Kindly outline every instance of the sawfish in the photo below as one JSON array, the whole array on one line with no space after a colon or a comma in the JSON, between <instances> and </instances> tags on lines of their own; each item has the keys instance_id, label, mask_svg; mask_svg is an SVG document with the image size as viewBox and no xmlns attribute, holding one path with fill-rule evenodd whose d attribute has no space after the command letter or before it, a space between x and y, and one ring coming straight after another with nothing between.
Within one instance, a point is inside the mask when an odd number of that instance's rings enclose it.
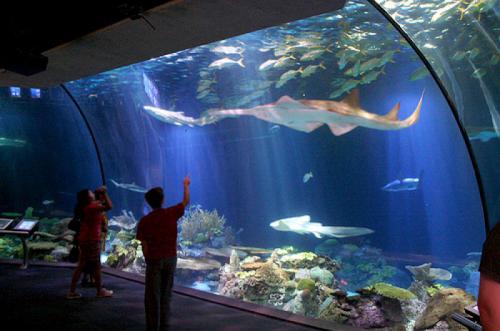
<instances>
[{"instance_id":1,"label":"sawfish","mask_svg":"<svg viewBox=\"0 0 500 331\"><path fill-rule=\"evenodd\" d=\"M188 117L181 112L176 112L149 106L144 106L145 110L154 117L165 122L177 125L202 126L215 123L226 118L236 118L242 116L251 116L267 122L289 127L296 130L309 133L324 125L328 126L334 135L339 136L347 133L359 126L381 130L397 130L409 127L416 123L419 119L423 98L423 92L413 113L404 120L399 120L398 115L400 108L399 102L385 115L374 114L362 109L359 100L359 90L355 89L341 101L319 100L296 100L288 96L283 96L273 103L257 106L252 108L222 109L210 109L201 114L199 118Z\"/></svg>"},{"instance_id":2,"label":"sawfish","mask_svg":"<svg viewBox=\"0 0 500 331\"><path fill-rule=\"evenodd\" d=\"M359 90L355 89L345 98L341 102L326 100L296 100L288 96L283 96L275 102L247 109L214 109L206 111L199 119L203 125L213 123L225 118L244 116L252 116L268 122L285 126L300 131L309 133L326 124L334 135L339 136L347 133L359 126L381 130L397 130L409 127L417 122L419 118L423 99L423 93L413 113L404 120L398 120L398 113L401 107L399 102L385 115L380 115L368 112L362 109L359 102Z\"/></svg>"}]
</instances>

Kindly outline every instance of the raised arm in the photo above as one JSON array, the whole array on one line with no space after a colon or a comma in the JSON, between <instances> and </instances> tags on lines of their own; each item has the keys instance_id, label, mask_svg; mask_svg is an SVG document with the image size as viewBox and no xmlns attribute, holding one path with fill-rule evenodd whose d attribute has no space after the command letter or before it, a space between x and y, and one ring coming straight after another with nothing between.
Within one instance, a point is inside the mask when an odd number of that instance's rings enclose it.
<instances>
[{"instance_id":1,"label":"raised arm","mask_svg":"<svg viewBox=\"0 0 500 331\"><path fill-rule=\"evenodd\" d=\"M112 202L107 192L107 187L105 186L103 186L99 188L95 191L100 191L103 193L104 201L102 201L103 203L104 210L107 211L111 209L112 209Z\"/></svg>"},{"instance_id":2,"label":"raised arm","mask_svg":"<svg viewBox=\"0 0 500 331\"><path fill-rule=\"evenodd\" d=\"M189 187L190 183L190 179L187 175L184 179L183 183L184 187L184 192L183 199L182 203L185 208L189 203L190 201L190 191Z\"/></svg>"}]
</instances>

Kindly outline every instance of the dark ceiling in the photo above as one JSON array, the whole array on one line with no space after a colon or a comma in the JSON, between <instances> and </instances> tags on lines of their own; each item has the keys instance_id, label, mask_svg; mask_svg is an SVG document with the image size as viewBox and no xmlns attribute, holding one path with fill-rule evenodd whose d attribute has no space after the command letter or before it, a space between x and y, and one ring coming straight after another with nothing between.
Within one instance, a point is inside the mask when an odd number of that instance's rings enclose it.
<instances>
[{"instance_id":1,"label":"dark ceiling","mask_svg":"<svg viewBox=\"0 0 500 331\"><path fill-rule=\"evenodd\" d=\"M57 46L61 45L128 18L135 19L142 18L140 13L172 0L131 0L127 1L119 0L104 0L99 2L91 1L45 1L27 2L15 1L6 1L1 5L0 36L2 44L0 55L0 68L26 75L30 75L45 70L47 59L42 53Z\"/></svg>"},{"instance_id":2,"label":"dark ceiling","mask_svg":"<svg viewBox=\"0 0 500 331\"><path fill-rule=\"evenodd\" d=\"M29 2L21 0L11 0L0 3L0 86L48 87L156 57L265 28L343 8L346 0L169 0L135 0L121 1L117 0L87 1L45 1Z\"/></svg>"}]
</instances>

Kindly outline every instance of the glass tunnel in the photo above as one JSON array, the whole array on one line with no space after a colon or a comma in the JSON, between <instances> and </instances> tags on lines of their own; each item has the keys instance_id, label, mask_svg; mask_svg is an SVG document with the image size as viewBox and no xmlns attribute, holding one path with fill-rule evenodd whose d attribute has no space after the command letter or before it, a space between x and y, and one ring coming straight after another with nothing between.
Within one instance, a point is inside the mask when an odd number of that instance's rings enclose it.
<instances>
[{"instance_id":1,"label":"glass tunnel","mask_svg":"<svg viewBox=\"0 0 500 331\"><path fill-rule=\"evenodd\" d=\"M164 186L167 206L177 203L182 199L182 178L191 176L191 203L179 224L177 284L298 314L363 328L398 327L426 329L437 323L454 323L444 319L427 326L427 307L438 305L442 293L452 292L466 305L473 303L478 291L478 266L485 234L500 218L499 153L499 73L498 2L493 0L466 1L355 1L348 1L343 9L163 56L40 91L3 87L0 102L0 141L1 175L0 210L3 216L39 217L42 227L30 244L30 258L54 262L66 261L73 234L67 230L77 191L107 184L113 202L105 251L100 258L108 266L133 273L144 273L145 264L140 245L134 238L138 220L149 211L143 195L150 187ZM0 240L1 258L20 258L21 243L4 236Z\"/></svg>"}]
</instances>

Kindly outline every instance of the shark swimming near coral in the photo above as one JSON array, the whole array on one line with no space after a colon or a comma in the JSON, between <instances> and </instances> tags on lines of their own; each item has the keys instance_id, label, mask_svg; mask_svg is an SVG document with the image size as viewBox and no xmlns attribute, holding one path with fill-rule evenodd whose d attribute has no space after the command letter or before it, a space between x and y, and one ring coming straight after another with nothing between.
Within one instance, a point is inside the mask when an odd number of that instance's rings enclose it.
<instances>
[{"instance_id":1,"label":"shark swimming near coral","mask_svg":"<svg viewBox=\"0 0 500 331\"><path fill-rule=\"evenodd\" d=\"M316 222L311 222L311 218L308 214L303 216L280 219L270 223L270 226L274 229L278 231L294 232L300 234L312 234L317 238L322 238L325 236L340 238L359 236L373 233L374 231L368 228L360 227L330 226L324 226L320 223Z\"/></svg>"},{"instance_id":2,"label":"shark swimming near coral","mask_svg":"<svg viewBox=\"0 0 500 331\"><path fill-rule=\"evenodd\" d=\"M154 117L165 122L177 125L202 126L215 123L228 118L236 118L242 116L251 116L267 122L288 127L292 129L309 133L326 124L332 133L337 136L345 134L359 126L380 130L397 130L409 127L416 123L419 119L423 98L423 92L413 113L404 120L398 120L398 114L401 103L397 103L386 115L380 115L368 112L361 108L359 100L359 90L355 89L345 98L341 101L321 100L296 100L288 96L283 96L275 102L250 108L224 109L210 109L201 114L199 118L185 116L183 112L177 112L149 106L144 106L145 110Z\"/></svg>"}]
</instances>

